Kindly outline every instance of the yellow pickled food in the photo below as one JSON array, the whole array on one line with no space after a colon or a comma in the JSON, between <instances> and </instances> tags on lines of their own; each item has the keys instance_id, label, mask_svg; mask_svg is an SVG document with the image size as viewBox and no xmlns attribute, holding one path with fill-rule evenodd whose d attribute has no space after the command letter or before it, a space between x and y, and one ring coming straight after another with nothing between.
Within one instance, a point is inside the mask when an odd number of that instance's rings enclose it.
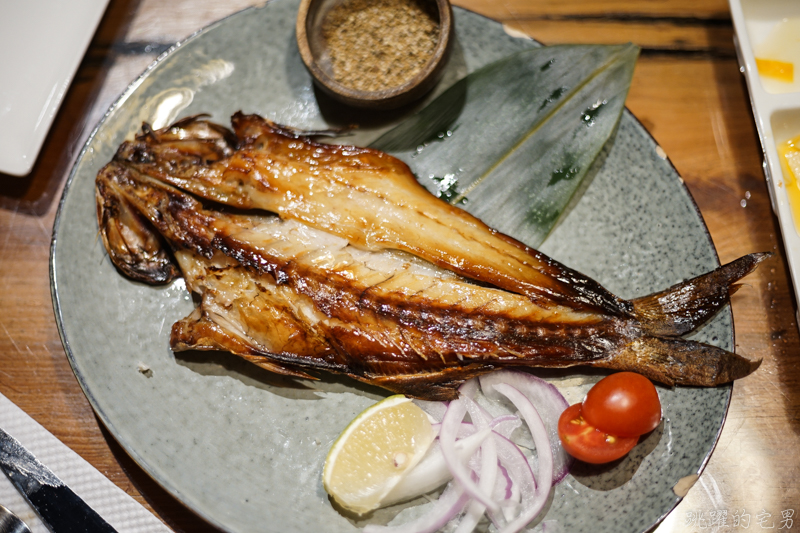
<instances>
[{"instance_id":1,"label":"yellow pickled food","mask_svg":"<svg viewBox=\"0 0 800 533\"><path fill-rule=\"evenodd\" d=\"M779 145L778 150L784 177L784 185L786 189L790 204L796 229L800 234L800 185L797 180L800 179L800 135Z\"/></svg>"}]
</instances>

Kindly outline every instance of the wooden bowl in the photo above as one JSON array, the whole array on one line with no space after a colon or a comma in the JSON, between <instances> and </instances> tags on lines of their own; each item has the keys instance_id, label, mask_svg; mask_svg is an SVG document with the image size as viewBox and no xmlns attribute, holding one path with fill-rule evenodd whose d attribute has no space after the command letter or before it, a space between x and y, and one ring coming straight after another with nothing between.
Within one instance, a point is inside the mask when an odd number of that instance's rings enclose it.
<instances>
[{"instance_id":1,"label":"wooden bowl","mask_svg":"<svg viewBox=\"0 0 800 533\"><path fill-rule=\"evenodd\" d=\"M342 3L343 0L302 0L298 13L296 28L297 41L301 57L318 87L333 98L354 107L381 109L392 109L408 103L421 97L431 89L441 77L449 55L453 32L453 22L452 11L449 0L429 0L436 3L439 21L439 33L438 40L430 57L422 70L401 84L381 90L367 91L356 89L342 84L335 79L326 41L323 35L322 27L324 19L330 10Z\"/></svg>"}]
</instances>

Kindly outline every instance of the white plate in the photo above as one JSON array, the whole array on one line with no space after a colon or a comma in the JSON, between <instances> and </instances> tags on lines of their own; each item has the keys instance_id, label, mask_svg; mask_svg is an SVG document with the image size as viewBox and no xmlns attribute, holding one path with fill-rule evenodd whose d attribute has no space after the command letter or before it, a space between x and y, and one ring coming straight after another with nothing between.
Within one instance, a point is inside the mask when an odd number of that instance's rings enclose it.
<instances>
[{"instance_id":1,"label":"white plate","mask_svg":"<svg viewBox=\"0 0 800 533\"><path fill-rule=\"evenodd\" d=\"M800 302L800 238L791 209L778 153L777 146L791 138L800 135L800 92L790 92L776 93L773 87L764 84L756 66L755 51L782 19L800 17L800 3L795 0L729 0L736 34L735 40L740 67L747 81L754 116L764 156L764 169L773 209L780 223L783 240L797 298ZM796 58L796 64L800 65L800 58ZM800 76L799 69L794 76ZM800 209L796 216L800 218Z\"/></svg>"},{"instance_id":2,"label":"white plate","mask_svg":"<svg viewBox=\"0 0 800 533\"><path fill-rule=\"evenodd\" d=\"M3 0L0 4L0 105L0 172L17 176L27 175L32 169L47 133L109 0Z\"/></svg>"}]
</instances>

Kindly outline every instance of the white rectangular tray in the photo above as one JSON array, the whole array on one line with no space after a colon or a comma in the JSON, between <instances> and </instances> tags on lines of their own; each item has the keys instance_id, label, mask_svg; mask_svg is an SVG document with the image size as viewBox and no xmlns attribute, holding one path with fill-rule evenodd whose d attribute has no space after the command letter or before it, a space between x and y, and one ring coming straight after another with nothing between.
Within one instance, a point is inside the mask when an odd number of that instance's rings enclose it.
<instances>
[{"instance_id":1,"label":"white rectangular tray","mask_svg":"<svg viewBox=\"0 0 800 533\"><path fill-rule=\"evenodd\" d=\"M32 169L47 133L109 0L0 0L0 92L0 173L17 176L27 175Z\"/></svg>"},{"instance_id":2,"label":"white rectangular tray","mask_svg":"<svg viewBox=\"0 0 800 533\"><path fill-rule=\"evenodd\" d=\"M747 82L754 116L764 156L764 169L773 210L778 218L797 300L800 301L800 235L796 229L778 153L777 146L789 139L800 135L800 92L772 93L766 90L756 67L754 50L783 18L800 17L800 0L729 0L735 31L735 41L739 63ZM800 57L795 65L795 76L800 76Z\"/></svg>"}]
</instances>

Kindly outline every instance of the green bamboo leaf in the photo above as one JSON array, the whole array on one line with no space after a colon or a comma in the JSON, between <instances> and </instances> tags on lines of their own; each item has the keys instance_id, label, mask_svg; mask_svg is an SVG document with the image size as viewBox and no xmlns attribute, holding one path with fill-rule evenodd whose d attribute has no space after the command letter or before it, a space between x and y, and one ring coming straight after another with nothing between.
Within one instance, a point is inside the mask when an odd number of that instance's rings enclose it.
<instances>
[{"instance_id":1,"label":"green bamboo leaf","mask_svg":"<svg viewBox=\"0 0 800 533\"><path fill-rule=\"evenodd\" d=\"M459 205L501 231L524 238L528 245L539 246L563 213L618 124L630 84L639 48L629 44L616 46L584 45L549 46L522 51L482 68L459 81L422 110L379 138L371 146L391 153L407 163L425 187L442 198Z\"/></svg>"}]
</instances>

